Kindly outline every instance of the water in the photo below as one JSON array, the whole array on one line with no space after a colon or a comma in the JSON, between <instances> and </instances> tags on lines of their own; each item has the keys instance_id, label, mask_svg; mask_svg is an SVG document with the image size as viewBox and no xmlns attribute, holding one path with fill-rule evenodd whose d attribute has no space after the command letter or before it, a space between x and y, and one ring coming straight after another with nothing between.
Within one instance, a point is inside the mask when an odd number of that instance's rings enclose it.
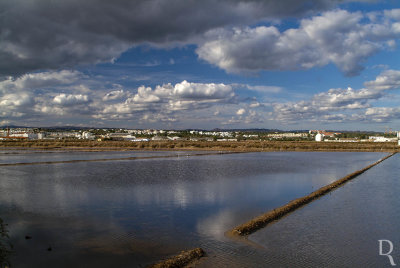
<instances>
[{"instance_id":1,"label":"water","mask_svg":"<svg viewBox=\"0 0 400 268\"><path fill-rule=\"evenodd\" d=\"M379 256L379 244L378 240L385 239L391 240L394 245L392 255L394 262L398 265L400 261L400 202L399 195L400 191L399 168L400 154L390 158L330 194L291 214L280 221L252 235L250 239L262 245L268 252L269 266L294 267L303 267L307 266L320 267L391 267L388 256ZM382 253L387 253L390 245L385 241Z\"/></svg>"},{"instance_id":2,"label":"water","mask_svg":"<svg viewBox=\"0 0 400 268\"><path fill-rule=\"evenodd\" d=\"M295 198L302 196L351 172L372 163L387 154L381 153L347 153L276 152L272 153L249 153L243 154L191 156L123 161L109 161L0 167L0 217L9 224L10 235L16 254L10 258L15 267L142 267L184 250L200 246L204 248L209 255L201 264L205 266L243 266L243 261L256 267L266 262L266 250L225 238L224 232L237 225L272 208L279 206ZM72 159L74 153L66 152L63 159ZM99 152L99 159L104 158L105 152ZM30 235L33 239L26 240L25 235ZM263 245L263 239L256 241ZM95 152L90 157L97 157Z\"/></svg>"},{"instance_id":3,"label":"water","mask_svg":"<svg viewBox=\"0 0 400 268\"><path fill-rule=\"evenodd\" d=\"M181 151L112 151L103 152L78 150L69 151L51 150L42 150L38 149L28 150L14 149L10 150L0 149L0 164L25 163L55 161L85 160L104 159L114 159L134 157L146 157L175 155L184 156L186 155L208 153L206 152L201 152L189 151L185 152Z\"/></svg>"}]
</instances>

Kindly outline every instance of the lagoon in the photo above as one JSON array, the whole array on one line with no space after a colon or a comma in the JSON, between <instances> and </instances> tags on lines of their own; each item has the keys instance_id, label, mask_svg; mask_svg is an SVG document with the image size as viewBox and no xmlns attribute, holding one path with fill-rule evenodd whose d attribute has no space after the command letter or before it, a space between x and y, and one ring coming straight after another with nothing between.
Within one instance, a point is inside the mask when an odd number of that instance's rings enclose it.
<instances>
[{"instance_id":1,"label":"lagoon","mask_svg":"<svg viewBox=\"0 0 400 268\"><path fill-rule=\"evenodd\" d=\"M201 247L209 254L199 266L242 266L244 262L249 266L258 267L272 257L266 253L262 235L256 232L254 241L261 246L247 245L225 237L224 232L262 213L298 197L305 195L350 173L366 166L387 155L386 153L316 152L276 152L215 155L185 155L167 158L50 164L0 167L0 217L9 224L10 238L16 252L10 260L14 267L144 267L186 249ZM57 160L86 159L111 157L108 152L91 152L83 155L76 152L32 153L15 152L14 162L28 161L32 157L39 161L47 161L57 154ZM6 156L7 150L2 150L2 162L13 163ZM161 154L158 152L134 152L138 154ZM168 156L177 152L161 152ZM33 239L25 240L27 234ZM122 152L113 152L119 157Z\"/></svg>"}]
</instances>

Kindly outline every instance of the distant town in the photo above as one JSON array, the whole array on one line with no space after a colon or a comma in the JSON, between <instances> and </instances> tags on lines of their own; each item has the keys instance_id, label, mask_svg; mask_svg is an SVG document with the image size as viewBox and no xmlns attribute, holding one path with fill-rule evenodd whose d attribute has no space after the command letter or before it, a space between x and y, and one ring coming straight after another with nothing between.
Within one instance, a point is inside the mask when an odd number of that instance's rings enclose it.
<instances>
[{"instance_id":1,"label":"distant town","mask_svg":"<svg viewBox=\"0 0 400 268\"><path fill-rule=\"evenodd\" d=\"M159 141L182 141L186 140L191 141L234 141L251 140L264 141L273 140L296 141L341 142L398 142L400 146L400 132L391 130L383 132L355 131L336 131L314 130L301 130L287 131L264 129L226 130L174 130L107 128L92 128L88 129L80 128L75 129L59 128L37 128L15 127L5 127L0 129L0 140L91 140L99 142L109 140L138 142Z\"/></svg>"}]
</instances>

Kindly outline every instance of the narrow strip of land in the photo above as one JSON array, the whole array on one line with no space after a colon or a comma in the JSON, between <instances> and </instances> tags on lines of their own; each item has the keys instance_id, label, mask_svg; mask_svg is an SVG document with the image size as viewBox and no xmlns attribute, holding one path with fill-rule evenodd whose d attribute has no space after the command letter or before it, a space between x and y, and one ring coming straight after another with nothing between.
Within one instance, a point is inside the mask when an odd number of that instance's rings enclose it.
<instances>
[{"instance_id":1,"label":"narrow strip of land","mask_svg":"<svg viewBox=\"0 0 400 268\"><path fill-rule=\"evenodd\" d=\"M205 255L204 251L200 248L196 248L191 250L185 251L183 251L178 255L164 261L163 261L148 267L155 268L177 268L184 267L190 263L196 260L197 260Z\"/></svg>"},{"instance_id":2,"label":"narrow strip of land","mask_svg":"<svg viewBox=\"0 0 400 268\"><path fill-rule=\"evenodd\" d=\"M0 141L0 148L36 149L47 150L78 150L79 148L87 150L182 150L197 151L201 150L224 151L251 151L255 152L280 151L342 151L365 152L398 152L400 148L396 142L339 142L335 141L331 142L301 141L248 140L244 141L156 141L140 142L118 141L102 141L102 142L82 140L83 141L71 140L56 140L52 141L46 140L33 140L31 141Z\"/></svg>"},{"instance_id":3,"label":"narrow strip of land","mask_svg":"<svg viewBox=\"0 0 400 268\"><path fill-rule=\"evenodd\" d=\"M286 204L280 207L276 208L241 225L236 227L230 231L227 232L228 235L241 236L246 236L266 226L274 221L278 220L288 214L303 206L328 193L341 186L345 183L363 173L369 169L385 160L390 157L396 153L392 153L387 156L368 166L360 170L358 170L336 181L317 190L306 196L293 200Z\"/></svg>"},{"instance_id":4,"label":"narrow strip of land","mask_svg":"<svg viewBox=\"0 0 400 268\"><path fill-rule=\"evenodd\" d=\"M209 153L197 153L193 154L175 155L177 154L172 155L154 156L132 157L115 158L97 159L85 159L54 161L48 161L32 162L10 163L2 163L1 162L0 167L7 166L17 166L28 165L61 164L67 163L90 162L99 162L110 161L133 160L153 159L168 158L190 157L197 156L202 156L217 155L228 154L245 153L243 152L211 152Z\"/></svg>"}]
</instances>

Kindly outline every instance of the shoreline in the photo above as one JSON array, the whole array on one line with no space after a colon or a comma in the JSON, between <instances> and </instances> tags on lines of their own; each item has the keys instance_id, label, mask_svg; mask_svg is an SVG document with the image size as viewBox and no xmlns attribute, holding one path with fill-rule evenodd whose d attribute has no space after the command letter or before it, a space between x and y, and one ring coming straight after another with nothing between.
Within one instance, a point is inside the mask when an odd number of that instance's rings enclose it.
<instances>
[{"instance_id":1,"label":"shoreline","mask_svg":"<svg viewBox=\"0 0 400 268\"><path fill-rule=\"evenodd\" d=\"M336 152L399 152L400 148L396 142L360 142L354 143L332 142L298 141L250 141L222 142L216 141L212 142L194 141L160 141L138 142L114 141L104 141L100 142L94 141L76 141L72 140L48 141L34 140L36 141L0 141L0 149L5 149L10 148L22 150L31 150L35 149L44 150L69 151L86 151L90 152L109 151L220 151L243 152L265 152L288 151L297 151L301 152L305 151Z\"/></svg>"}]
</instances>

